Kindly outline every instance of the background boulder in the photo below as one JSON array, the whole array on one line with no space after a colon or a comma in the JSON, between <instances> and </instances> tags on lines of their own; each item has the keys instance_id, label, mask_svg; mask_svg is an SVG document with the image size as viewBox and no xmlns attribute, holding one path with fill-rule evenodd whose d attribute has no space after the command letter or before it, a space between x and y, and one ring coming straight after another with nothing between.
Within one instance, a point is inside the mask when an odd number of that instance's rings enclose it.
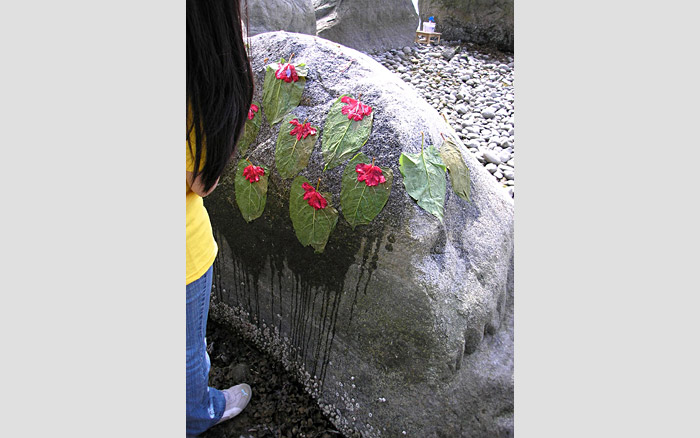
<instances>
[{"instance_id":1,"label":"background boulder","mask_svg":"<svg viewBox=\"0 0 700 438\"><path fill-rule=\"evenodd\" d=\"M514 0L418 0L421 22L428 21L429 16L435 16L436 32L442 33L442 38L449 40L457 40L491 46L503 51L514 52Z\"/></svg>"},{"instance_id":2,"label":"background boulder","mask_svg":"<svg viewBox=\"0 0 700 438\"><path fill-rule=\"evenodd\" d=\"M418 21L418 16L411 0L384 0L380 2L373 0L313 0L316 13L318 36L361 51L383 50L402 47L412 44L414 40Z\"/></svg>"},{"instance_id":3,"label":"background boulder","mask_svg":"<svg viewBox=\"0 0 700 438\"><path fill-rule=\"evenodd\" d=\"M321 191L333 193L330 203L342 213L323 253L318 254L298 242L289 215L290 179L282 179L275 168L275 146L280 124L270 126L265 120L250 150L250 160L269 166L267 203L262 216L247 224L236 206L233 179L236 165L232 163L216 191L205 199L220 250L216 263L211 317L230 324L292 369L338 428L349 436L382 437L408 436L471 437L513 436L513 201L462 144L458 145L471 172L471 204L455 195L448 178L444 224L417 206L404 189L398 163L401 152L420 152L422 131L426 142L440 148L443 133L449 129L443 118L408 85L371 58L357 51L317 37L283 32L270 32L251 37L252 61L256 83L255 100L261 101L265 65L293 53L295 62L306 62L309 72L301 103L292 113L322 130L330 105L344 93L351 93L373 108L374 120L370 138L360 151L393 171L394 181L386 207L370 224L351 229L340 209L340 185L344 164L324 173L319 140L316 144L307 167L299 173L314 181L321 177Z\"/></svg>"},{"instance_id":4,"label":"background boulder","mask_svg":"<svg viewBox=\"0 0 700 438\"><path fill-rule=\"evenodd\" d=\"M248 37L261 33L280 30L315 35L316 33L316 22L312 0L248 0ZM241 6L242 16L245 22L245 4L241 1Z\"/></svg>"}]
</instances>

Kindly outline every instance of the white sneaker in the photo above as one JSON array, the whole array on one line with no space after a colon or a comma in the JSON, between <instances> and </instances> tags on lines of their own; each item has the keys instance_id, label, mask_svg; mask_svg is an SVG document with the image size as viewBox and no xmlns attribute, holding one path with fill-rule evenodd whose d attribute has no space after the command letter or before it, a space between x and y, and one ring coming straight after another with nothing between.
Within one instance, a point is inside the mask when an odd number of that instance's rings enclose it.
<instances>
[{"instance_id":1,"label":"white sneaker","mask_svg":"<svg viewBox=\"0 0 700 438\"><path fill-rule=\"evenodd\" d=\"M215 424L218 424L234 417L241 413L243 409L247 406L250 400L252 393L250 386L246 384L240 384L222 391L226 400L225 410L223 415L219 421Z\"/></svg>"}]
</instances>

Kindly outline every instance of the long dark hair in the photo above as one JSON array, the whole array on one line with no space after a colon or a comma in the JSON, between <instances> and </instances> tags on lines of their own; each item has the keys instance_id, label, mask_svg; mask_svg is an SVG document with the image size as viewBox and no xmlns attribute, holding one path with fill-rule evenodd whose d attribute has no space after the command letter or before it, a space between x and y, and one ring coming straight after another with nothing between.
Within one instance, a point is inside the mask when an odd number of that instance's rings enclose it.
<instances>
[{"instance_id":1,"label":"long dark hair","mask_svg":"<svg viewBox=\"0 0 700 438\"><path fill-rule=\"evenodd\" d=\"M240 0L186 0L186 93L188 109L187 142L194 159L194 179L200 174L205 191L209 190L220 176L233 155L251 104L253 92L253 80L252 71L243 38L241 21ZM204 166L199 172L204 148ZM190 140L193 132L195 140L194 146Z\"/></svg>"}]
</instances>

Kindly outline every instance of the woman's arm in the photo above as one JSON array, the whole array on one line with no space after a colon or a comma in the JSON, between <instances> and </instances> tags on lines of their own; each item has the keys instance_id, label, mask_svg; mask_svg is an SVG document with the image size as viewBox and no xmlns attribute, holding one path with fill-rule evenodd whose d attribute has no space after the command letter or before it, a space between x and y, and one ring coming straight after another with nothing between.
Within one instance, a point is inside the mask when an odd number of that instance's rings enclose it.
<instances>
[{"instance_id":1,"label":"woman's arm","mask_svg":"<svg viewBox=\"0 0 700 438\"><path fill-rule=\"evenodd\" d=\"M217 186L219 181L218 177L216 181L212 187L208 191L204 192L204 186L201 180L201 175L198 176L194 182L192 181L193 173L189 171L186 171L186 180L192 191L201 197L204 197L211 193Z\"/></svg>"}]
</instances>

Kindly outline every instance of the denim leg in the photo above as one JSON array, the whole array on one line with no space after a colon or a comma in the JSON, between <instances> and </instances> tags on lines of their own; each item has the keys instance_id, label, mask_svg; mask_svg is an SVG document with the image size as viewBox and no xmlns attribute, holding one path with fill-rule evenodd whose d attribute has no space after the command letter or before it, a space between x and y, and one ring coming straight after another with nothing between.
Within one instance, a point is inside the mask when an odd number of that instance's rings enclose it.
<instances>
[{"instance_id":1,"label":"denim leg","mask_svg":"<svg viewBox=\"0 0 700 438\"><path fill-rule=\"evenodd\" d=\"M213 271L213 267L212 266L203 276L186 286L186 414L186 427L188 435L198 435L214 425L222 416L225 409L225 399L222 392L208 386L210 363L206 348L206 342L205 338Z\"/></svg>"}]
</instances>

